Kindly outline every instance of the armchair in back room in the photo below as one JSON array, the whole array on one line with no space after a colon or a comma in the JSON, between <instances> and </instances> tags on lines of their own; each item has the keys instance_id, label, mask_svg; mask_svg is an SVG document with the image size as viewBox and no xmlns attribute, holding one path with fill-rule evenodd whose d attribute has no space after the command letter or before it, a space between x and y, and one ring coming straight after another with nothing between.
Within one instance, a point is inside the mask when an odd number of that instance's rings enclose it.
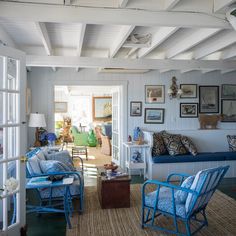
<instances>
[{"instance_id":1,"label":"armchair in back room","mask_svg":"<svg viewBox=\"0 0 236 236\"><path fill-rule=\"evenodd\" d=\"M73 141L75 146L88 146L88 133L86 132L79 132L76 126L72 126L71 128L71 132L73 137Z\"/></svg>"},{"instance_id":2,"label":"armchair in back room","mask_svg":"<svg viewBox=\"0 0 236 236\"><path fill-rule=\"evenodd\" d=\"M110 123L106 124L103 124L101 130L101 140L102 138L101 153L103 153L105 155L111 155L111 146L112 130L112 124Z\"/></svg>"}]
</instances>

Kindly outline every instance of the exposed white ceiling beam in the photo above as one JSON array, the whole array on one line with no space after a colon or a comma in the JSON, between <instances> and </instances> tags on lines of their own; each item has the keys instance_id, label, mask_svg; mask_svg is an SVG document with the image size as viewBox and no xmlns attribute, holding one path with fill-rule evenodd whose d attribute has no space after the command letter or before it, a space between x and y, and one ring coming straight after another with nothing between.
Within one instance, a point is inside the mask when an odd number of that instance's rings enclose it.
<instances>
[{"instance_id":1,"label":"exposed white ceiling beam","mask_svg":"<svg viewBox=\"0 0 236 236\"><path fill-rule=\"evenodd\" d=\"M151 52L153 50L159 45L163 42L175 32L177 31L177 28L173 27L162 27L152 36L151 45L151 46L147 48L143 48L139 50L138 55L139 58L141 58L145 56Z\"/></svg>"},{"instance_id":2,"label":"exposed white ceiling beam","mask_svg":"<svg viewBox=\"0 0 236 236\"><path fill-rule=\"evenodd\" d=\"M173 70L171 69L162 69L158 71L162 74L163 73L165 73Z\"/></svg>"},{"instance_id":3,"label":"exposed white ceiling beam","mask_svg":"<svg viewBox=\"0 0 236 236\"><path fill-rule=\"evenodd\" d=\"M165 4L164 2L165 6L165 10L169 10L175 6L179 1L180 3L180 0L165 0Z\"/></svg>"},{"instance_id":4,"label":"exposed white ceiling beam","mask_svg":"<svg viewBox=\"0 0 236 236\"><path fill-rule=\"evenodd\" d=\"M223 10L228 6L233 3L235 3L235 0L214 0L214 12L221 12L219 11Z\"/></svg>"},{"instance_id":5,"label":"exposed white ceiling beam","mask_svg":"<svg viewBox=\"0 0 236 236\"><path fill-rule=\"evenodd\" d=\"M176 40L175 45L167 50L166 54L167 58L171 58L181 53L186 51L196 45L200 43L213 35L219 31L219 29L197 29L193 30L190 30L187 35L184 35L186 36L180 39L182 40Z\"/></svg>"},{"instance_id":6,"label":"exposed white ceiling beam","mask_svg":"<svg viewBox=\"0 0 236 236\"><path fill-rule=\"evenodd\" d=\"M221 74L224 74L232 72L236 70L236 69L231 69L233 70L221 70Z\"/></svg>"},{"instance_id":7,"label":"exposed white ceiling beam","mask_svg":"<svg viewBox=\"0 0 236 236\"><path fill-rule=\"evenodd\" d=\"M79 33L79 37L77 46L76 55L76 56L80 57L81 55L83 43L85 32L86 28L86 24L81 24L80 26ZM76 69L77 73L79 70L78 66Z\"/></svg>"},{"instance_id":8,"label":"exposed white ceiling beam","mask_svg":"<svg viewBox=\"0 0 236 236\"><path fill-rule=\"evenodd\" d=\"M119 5L121 8L125 8L128 2L128 0L119 0Z\"/></svg>"},{"instance_id":9,"label":"exposed white ceiling beam","mask_svg":"<svg viewBox=\"0 0 236 236\"><path fill-rule=\"evenodd\" d=\"M189 72L194 71L194 69L186 69L184 70L180 70L180 73L183 73L181 74ZM195 70L196 70L196 69L195 68Z\"/></svg>"},{"instance_id":10,"label":"exposed white ceiling beam","mask_svg":"<svg viewBox=\"0 0 236 236\"><path fill-rule=\"evenodd\" d=\"M200 71L204 74L218 70L216 69L207 69L209 70L204 69Z\"/></svg>"},{"instance_id":11,"label":"exposed white ceiling beam","mask_svg":"<svg viewBox=\"0 0 236 236\"><path fill-rule=\"evenodd\" d=\"M44 56L28 55L26 58L26 66L49 67L74 67L97 68L115 68L138 69L171 69L175 70L194 69L216 69L214 70L223 69L236 69L236 61L227 61L195 60L172 60L168 59L164 60L160 59L135 59L109 58L99 58L77 57L73 57L51 56Z\"/></svg>"},{"instance_id":12,"label":"exposed white ceiling beam","mask_svg":"<svg viewBox=\"0 0 236 236\"><path fill-rule=\"evenodd\" d=\"M15 43L8 33L1 27L1 24L0 27L0 44L1 42L4 46L5 45L9 47L13 47L16 48L16 44Z\"/></svg>"},{"instance_id":13,"label":"exposed white ceiling beam","mask_svg":"<svg viewBox=\"0 0 236 236\"><path fill-rule=\"evenodd\" d=\"M194 52L194 57L195 59L199 59L217 51L218 51L236 42L236 31L227 31L221 33L215 37L212 38L201 44Z\"/></svg>"},{"instance_id":14,"label":"exposed white ceiling beam","mask_svg":"<svg viewBox=\"0 0 236 236\"><path fill-rule=\"evenodd\" d=\"M236 45L233 45L229 47L222 51L221 59L230 59L236 56Z\"/></svg>"},{"instance_id":15,"label":"exposed white ceiling beam","mask_svg":"<svg viewBox=\"0 0 236 236\"><path fill-rule=\"evenodd\" d=\"M6 2L0 1L0 17L4 17L23 21L46 22L56 22L60 23L62 22L67 23L74 22L92 24L106 24L125 25L148 26L163 26L180 27L203 28L223 28L232 29L231 25L226 20L216 16L202 13L184 12L170 12L164 11L156 12L144 10L126 9L95 8L67 6L43 4L31 4L11 2Z\"/></svg>"},{"instance_id":16,"label":"exposed white ceiling beam","mask_svg":"<svg viewBox=\"0 0 236 236\"><path fill-rule=\"evenodd\" d=\"M110 56L111 58L115 56L118 51L122 46L128 37L132 32L135 27L136 26L132 26L128 25L130 26L122 26L122 28L119 33L119 34L118 38L117 36L110 50Z\"/></svg>"}]
</instances>

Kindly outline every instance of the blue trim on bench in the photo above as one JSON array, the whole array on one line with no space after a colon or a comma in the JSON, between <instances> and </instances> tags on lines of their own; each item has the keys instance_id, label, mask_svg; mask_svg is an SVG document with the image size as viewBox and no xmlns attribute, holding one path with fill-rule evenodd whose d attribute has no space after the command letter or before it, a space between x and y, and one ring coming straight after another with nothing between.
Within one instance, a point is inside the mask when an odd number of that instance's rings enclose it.
<instances>
[{"instance_id":1,"label":"blue trim on bench","mask_svg":"<svg viewBox=\"0 0 236 236\"><path fill-rule=\"evenodd\" d=\"M194 156L190 154L180 155L175 156L165 155L156 156L152 158L154 164L155 163L173 163L192 162L202 162L217 161L236 160L236 152L218 152L212 153L208 152L210 153L199 153L198 155Z\"/></svg>"}]
</instances>

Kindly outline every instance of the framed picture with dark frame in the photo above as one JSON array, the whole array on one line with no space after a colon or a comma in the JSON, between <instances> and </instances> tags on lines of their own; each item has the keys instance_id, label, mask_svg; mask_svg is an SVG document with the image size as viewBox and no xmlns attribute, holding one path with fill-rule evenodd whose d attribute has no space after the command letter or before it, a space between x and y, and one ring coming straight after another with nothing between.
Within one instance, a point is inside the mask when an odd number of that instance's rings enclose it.
<instances>
[{"instance_id":1,"label":"framed picture with dark frame","mask_svg":"<svg viewBox=\"0 0 236 236\"><path fill-rule=\"evenodd\" d=\"M197 98L197 84L180 84L180 89L181 89L183 93L181 94L180 98Z\"/></svg>"},{"instance_id":2,"label":"framed picture with dark frame","mask_svg":"<svg viewBox=\"0 0 236 236\"><path fill-rule=\"evenodd\" d=\"M236 84L222 84L221 89L221 98L224 99L236 99Z\"/></svg>"},{"instance_id":3,"label":"framed picture with dark frame","mask_svg":"<svg viewBox=\"0 0 236 236\"><path fill-rule=\"evenodd\" d=\"M154 104L160 103L164 103L165 101L165 92L164 85L145 85L145 103Z\"/></svg>"},{"instance_id":4,"label":"framed picture with dark frame","mask_svg":"<svg viewBox=\"0 0 236 236\"><path fill-rule=\"evenodd\" d=\"M219 86L199 86L199 113L219 113Z\"/></svg>"},{"instance_id":5,"label":"framed picture with dark frame","mask_svg":"<svg viewBox=\"0 0 236 236\"><path fill-rule=\"evenodd\" d=\"M198 116L198 103L180 103L180 117L183 118L197 118Z\"/></svg>"},{"instance_id":6,"label":"framed picture with dark frame","mask_svg":"<svg viewBox=\"0 0 236 236\"><path fill-rule=\"evenodd\" d=\"M130 104L130 116L142 116L142 102L140 101L131 101Z\"/></svg>"},{"instance_id":7,"label":"framed picture with dark frame","mask_svg":"<svg viewBox=\"0 0 236 236\"><path fill-rule=\"evenodd\" d=\"M163 124L164 122L164 109L162 108L145 108L145 110L144 123L149 124Z\"/></svg>"},{"instance_id":8,"label":"framed picture with dark frame","mask_svg":"<svg viewBox=\"0 0 236 236\"><path fill-rule=\"evenodd\" d=\"M236 100L231 99L231 100L229 99L227 100L221 100L221 110L222 118L221 122L236 122Z\"/></svg>"}]
</instances>

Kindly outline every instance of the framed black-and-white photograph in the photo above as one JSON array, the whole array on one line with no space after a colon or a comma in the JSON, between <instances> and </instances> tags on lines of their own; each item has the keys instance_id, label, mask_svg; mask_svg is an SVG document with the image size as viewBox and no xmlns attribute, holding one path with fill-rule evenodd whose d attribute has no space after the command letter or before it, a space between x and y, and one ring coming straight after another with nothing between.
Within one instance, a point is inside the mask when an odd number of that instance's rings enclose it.
<instances>
[{"instance_id":1,"label":"framed black-and-white photograph","mask_svg":"<svg viewBox=\"0 0 236 236\"><path fill-rule=\"evenodd\" d=\"M221 110L222 118L222 122L236 122L236 100L221 100Z\"/></svg>"},{"instance_id":2,"label":"framed black-and-white photograph","mask_svg":"<svg viewBox=\"0 0 236 236\"><path fill-rule=\"evenodd\" d=\"M219 113L219 86L199 86L199 113Z\"/></svg>"},{"instance_id":3,"label":"framed black-and-white photograph","mask_svg":"<svg viewBox=\"0 0 236 236\"><path fill-rule=\"evenodd\" d=\"M180 117L183 118L194 118L198 117L198 103L180 103Z\"/></svg>"},{"instance_id":4,"label":"framed black-and-white photograph","mask_svg":"<svg viewBox=\"0 0 236 236\"><path fill-rule=\"evenodd\" d=\"M180 89L181 89L183 93L181 94L180 98L197 98L197 84L180 84Z\"/></svg>"},{"instance_id":5,"label":"framed black-and-white photograph","mask_svg":"<svg viewBox=\"0 0 236 236\"><path fill-rule=\"evenodd\" d=\"M145 108L145 112L144 123L149 124L163 124L164 122L164 109L160 108Z\"/></svg>"},{"instance_id":6,"label":"framed black-and-white photograph","mask_svg":"<svg viewBox=\"0 0 236 236\"><path fill-rule=\"evenodd\" d=\"M164 85L145 85L145 103L164 103L165 101L165 94Z\"/></svg>"},{"instance_id":7,"label":"framed black-and-white photograph","mask_svg":"<svg viewBox=\"0 0 236 236\"><path fill-rule=\"evenodd\" d=\"M130 116L142 116L142 102L138 101L131 101L130 104Z\"/></svg>"},{"instance_id":8,"label":"framed black-and-white photograph","mask_svg":"<svg viewBox=\"0 0 236 236\"><path fill-rule=\"evenodd\" d=\"M236 99L236 84L222 84L221 91L221 98L224 99Z\"/></svg>"}]
</instances>

